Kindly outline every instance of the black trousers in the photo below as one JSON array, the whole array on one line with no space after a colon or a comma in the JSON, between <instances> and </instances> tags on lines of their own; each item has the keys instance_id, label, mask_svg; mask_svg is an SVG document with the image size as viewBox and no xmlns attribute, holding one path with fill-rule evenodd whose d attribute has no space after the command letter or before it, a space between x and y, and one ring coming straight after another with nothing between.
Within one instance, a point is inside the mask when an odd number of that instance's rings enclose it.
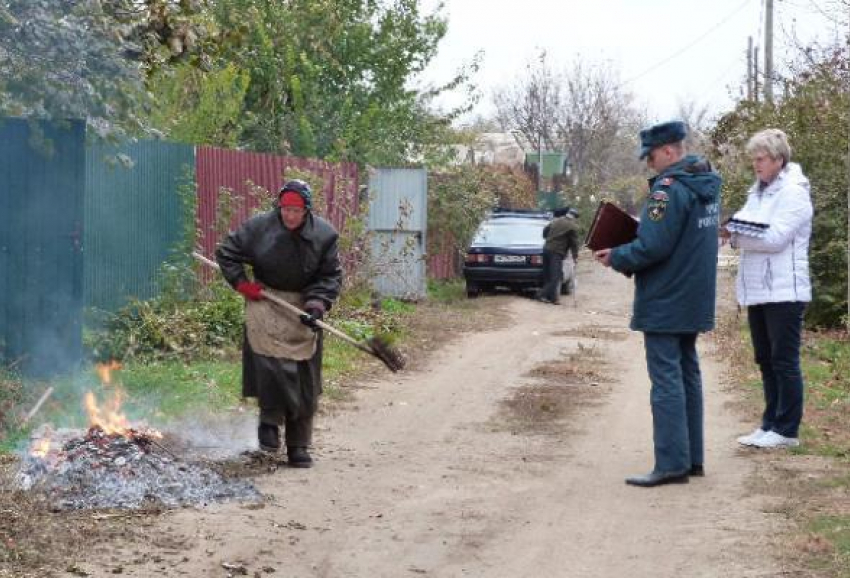
<instances>
[{"instance_id":1,"label":"black trousers","mask_svg":"<svg viewBox=\"0 0 850 578\"><path fill-rule=\"evenodd\" d=\"M306 447L310 446L312 441L313 421L312 415L295 419L293 418L287 418L282 410L270 410L260 409L260 422L273 425L284 426L284 439L286 447Z\"/></svg>"},{"instance_id":2,"label":"black trousers","mask_svg":"<svg viewBox=\"0 0 850 578\"><path fill-rule=\"evenodd\" d=\"M243 342L243 397L257 397L260 413L260 422L284 427L285 442L288 447L297 446L310 446L312 441L313 417L318 407L318 400L322 390L322 380L321 373L323 345L323 335L320 331L316 354L311 359L304 361L297 361L260 355L253 352L247 339Z\"/></svg>"},{"instance_id":3,"label":"black trousers","mask_svg":"<svg viewBox=\"0 0 850 578\"><path fill-rule=\"evenodd\" d=\"M783 436L796 439L803 414L804 402L804 385L800 362L801 333L806 302L782 302L748 306L748 318L755 359L761 370L765 401L765 408L761 428L765 431L774 431Z\"/></svg>"},{"instance_id":4,"label":"black trousers","mask_svg":"<svg viewBox=\"0 0 850 578\"><path fill-rule=\"evenodd\" d=\"M563 262L564 256L558 253L543 249L543 285L538 293L538 297L557 303L559 301L561 285L563 281Z\"/></svg>"}]
</instances>

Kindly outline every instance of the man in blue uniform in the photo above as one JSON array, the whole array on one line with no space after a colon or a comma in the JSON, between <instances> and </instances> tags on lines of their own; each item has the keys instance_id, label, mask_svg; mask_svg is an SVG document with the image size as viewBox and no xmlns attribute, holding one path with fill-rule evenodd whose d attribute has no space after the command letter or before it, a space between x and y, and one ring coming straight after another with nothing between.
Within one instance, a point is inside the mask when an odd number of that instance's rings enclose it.
<instances>
[{"instance_id":1,"label":"man in blue uniform","mask_svg":"<svg viewBox=\"0 0 850 578\"><path fill-rule=\"evenodd\" d=\"M595 252L596 260L618 271L635 277L635 293L631 329L644 332L648 372L652 384L651 393L655 465L649 474L625 479L627 484L648 487L671 483L687 483L690 476L703 476L703 394L696 344L698 333L714 329L714 317L721 179L706 160L686 153L684 146L686 130L682 122L672 121L640 131L641 157L657 175L649 180L649 192L641 217L636 240L624 245Z\"/></svg>"}]
</instances>

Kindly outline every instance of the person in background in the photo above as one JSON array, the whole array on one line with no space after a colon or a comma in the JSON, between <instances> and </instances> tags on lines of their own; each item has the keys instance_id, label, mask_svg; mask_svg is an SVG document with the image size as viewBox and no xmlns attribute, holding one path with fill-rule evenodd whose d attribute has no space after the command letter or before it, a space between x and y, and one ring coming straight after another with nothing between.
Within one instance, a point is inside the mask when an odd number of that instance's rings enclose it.
<instances>
[{"instance_id":1,"label":"person in background","mask_svg":"<svg viewBox=\"0 0 850 578\"><path fill-rule=\"evenodd\" d=\"M758 236L727 232L724 237L731 238L732 247L741 249L737 280L737 298L740 305L746 307L755 360L761 371L765 405L760 426L751 433L737 439L740 444L762 448L794 447L799 445L799 429L804 409L804 384L801 370L800 351L804 312L812 297L808 259L808 250L812 227L813 210L810 198L810 186L799 165L791 162L791 148L785 133L777 129L767 129L754 134L745 147L752 160L756 181L749 190L745 205L734 218L768 225L763 234Z\"/></svg>"},{"instance_id":2,"label":"person in background","mask_svg":"<svg viewBox=\"0 0 850 578\"><path fill-rule=\"evenodd\" d=\"M280 451L280 427L285 426L284 435L289 466L310 467L313 461L308 449L312 442L313 421L322 387L322 334L315 322L325 315L339 295L342 275L338 254L338 234L332 225L311 211L312 193L308 184L300 180L289 180L280 190L277 203L272 210L253 217L229 234L215 253L225 279L246 298L246 320L243 347L243 397L257 397L259 409L258 439L261 450L273 453ZM299 319L263 296L268 293L287 301L307 312ZM253 280L249 279L246 265L251 267Z\"/></svg>"},{"instance_id":3,"label":"person in background","mask_svg":"<svg viewBox=\"0 0 850 578\"><path fill-rule=\"evenodd\" d=\"M543 230L544 241L543 256L543 285L536 295L536 299L543 302L554 304L558 304L561 286L563 282L563 270L564 260L569 254L574 263L577 258L579 248L578 229L575 219L577 212L569 208L560 208L553 211L553 219Z\"/></svg>"},{"instance_id":4,"label":"person in background","mask_svg":"<svg viewBox=\"0 0 850 578\"><path fill-rule=\"evenodd\" d=\"M635 292L631 329L644 332L646 357L651 386L650 400L652 410L655 466L649 474L626 478L627 485L651 487L672 483L687 483L690 476L704 476L703 398L701 374L696 346L698 334L714 328L721 179L706 160L685 153L686 128L681 121L673 121L654 126L640 132L641 148L640 156L657 175L649 180L649 192L642 213L636 239L626 245L594 252L595 259L604 265L635 278Z\"/></svg>"}]
</instances>

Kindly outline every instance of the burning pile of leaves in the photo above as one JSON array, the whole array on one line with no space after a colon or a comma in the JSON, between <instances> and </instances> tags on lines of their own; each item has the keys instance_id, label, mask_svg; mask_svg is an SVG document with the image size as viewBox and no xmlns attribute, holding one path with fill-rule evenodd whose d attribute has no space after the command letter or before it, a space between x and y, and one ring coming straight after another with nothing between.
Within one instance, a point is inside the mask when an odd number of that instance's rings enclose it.
<instances>
[{"instance_id":1,"label":"burning pile of leaves","mask_svg":"<svg viewBox=\"0 0 850 578\"><path fill-rule=\"evenodd\" d=\"M67 430L35 441L29 454L22 461L16 480L21 489L43 493L57 510L117 508L135 509L199 505L227 501L258 501L263 498L250 482L243 480L229 480L203 464L181 461L156 441L160 434L154 430L134 429L110 433L98 426L92 426L83 436Z\"/></svg>"},{"instance_id":2,"label":"burning pile of leaves","mask_svg":"<svg viewBox=\"0 0 850 578\"><path fill-rule=\"evenodd\" d=\"M122 368L119 363L99 364L96 369L109 399L101 404L91 390L84 395L84 403L89 423L89 430L54 430L47 425L33 435L29 451L23 458L16 478L17 486L23 490L41 493L56 510L107 509L152 509L198 505L228 501L259 501L263 497L249 481L226 478L203 463L184 460L160 443L161 432L144 426L132 425L121 409L124 391L112 384L111 371Z\"/></svg>"}]
</instances>

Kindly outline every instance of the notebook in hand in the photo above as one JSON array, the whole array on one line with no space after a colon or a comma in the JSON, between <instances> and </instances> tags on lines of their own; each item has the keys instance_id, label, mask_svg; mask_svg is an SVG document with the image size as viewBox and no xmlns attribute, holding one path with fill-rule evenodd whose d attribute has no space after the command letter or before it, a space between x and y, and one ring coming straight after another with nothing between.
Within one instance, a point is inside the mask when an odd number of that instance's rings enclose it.
<instances>
[{"instance_id":1,"label":"notebook in hand","mask_svg":"<svg viewBox=\"0 0 850 578\"><path fill-rule=\"evenodd\" d=\"M728 220L725 225L725 228L730 232L757 238L764 237L769 227L769 224L733 217Z\"/></svg>"},{"instance_id":2,"label":"notebook in hand","mask_svg":"<svg viewBox=\"0 0 850 578\"><path fill-rule=\"evenodd\" d=\"M594 251L611 248L631 242L637 235L638 221L633 217L612 203L603 201L598 207L585 240L585 246Z\"/></svg>"}]
</instances>

